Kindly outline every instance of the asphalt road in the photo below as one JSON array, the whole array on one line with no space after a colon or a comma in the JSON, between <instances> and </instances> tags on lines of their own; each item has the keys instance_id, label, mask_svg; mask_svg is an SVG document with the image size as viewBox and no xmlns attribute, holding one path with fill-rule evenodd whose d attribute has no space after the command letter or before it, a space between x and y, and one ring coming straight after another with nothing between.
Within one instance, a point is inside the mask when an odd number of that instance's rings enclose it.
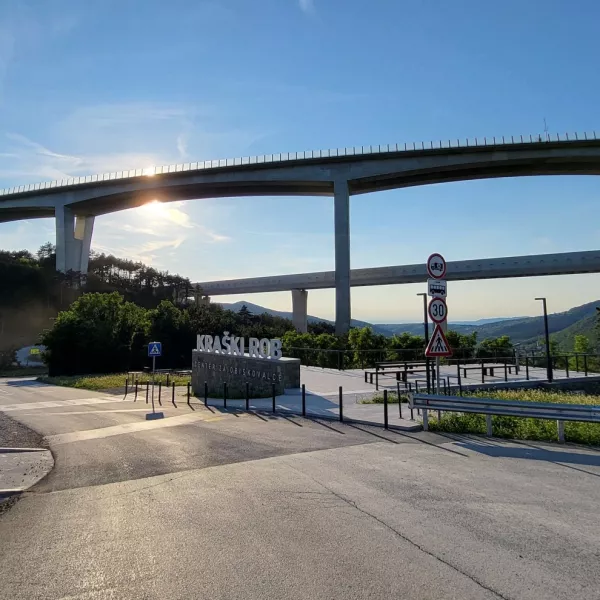
<instances>
[{"instance_id":1,"label":"asphalt road","mask_svg":"<svg viewBox=\"0 0 600 600\"><path fill-rule=\"evenodd\" d=\"M57 462L54 470L0 518L0 599L307 599L488 599L600 599L597 571L600 560L600 453L575 447L510 443L472 438L385 432L376 428L290 418L225 414L196 405L165 409L165 421L145 422L146 405L82 391L0 381L0 409L46 436Z\"/></svg>"}]
</instances>

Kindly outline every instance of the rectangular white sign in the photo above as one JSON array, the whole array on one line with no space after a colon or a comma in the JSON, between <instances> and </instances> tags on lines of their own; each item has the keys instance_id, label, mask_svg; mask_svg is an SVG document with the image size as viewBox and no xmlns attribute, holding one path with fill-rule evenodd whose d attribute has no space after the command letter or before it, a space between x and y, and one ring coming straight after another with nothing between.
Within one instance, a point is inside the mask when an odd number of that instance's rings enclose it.
<instances>
[{"instance_id":1,"label":"rectangular white sign","mask_svg":"<svg viewBox=\"0 0 600 600\"><path fill-rule=\"evenodd\" d=\"M439 279L427 279L428 287L428 295L433 297L447 298L447 281Z\"/></svg>"}]
</instances>

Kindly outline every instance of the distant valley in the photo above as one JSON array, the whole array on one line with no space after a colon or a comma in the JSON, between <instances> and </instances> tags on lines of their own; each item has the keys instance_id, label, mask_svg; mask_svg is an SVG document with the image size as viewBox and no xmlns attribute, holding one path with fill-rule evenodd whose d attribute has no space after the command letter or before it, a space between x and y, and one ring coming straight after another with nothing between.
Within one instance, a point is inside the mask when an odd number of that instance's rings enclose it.
<instances>
[{"instance_id":1,"label":"distant valley","mask_svg":"<svg viewBox=\"0 0 600 600\"><path fill-rule=\"evenodd\" d=\"M477 332L478 340L508 335L513 343L526 347L534 346L543 338L544 332L543 317L520 317L489 319L482 319L470 322L448 323L451 329L463 334ZM565 312L549 314L549 333L560 345L563 350L572 350L574 337L577 333L587 335L593 348L597 348L599 340L598 330L596 326L596 307L600 306L600 300L575 307ZM372 327L374 332L389 336L406 332L415 335L423 335L423 323L379 324L373 324L358 320L352 320L352 327ZM292 318L292 312L274 310L248 302L241 301L229 304L223 303L222 307L238 312L244 304L253 314L266 313L288 319ZM309 315L308 319L310 323L322 322L332 323L332 321Z\"/></svg>"}]
</instances>

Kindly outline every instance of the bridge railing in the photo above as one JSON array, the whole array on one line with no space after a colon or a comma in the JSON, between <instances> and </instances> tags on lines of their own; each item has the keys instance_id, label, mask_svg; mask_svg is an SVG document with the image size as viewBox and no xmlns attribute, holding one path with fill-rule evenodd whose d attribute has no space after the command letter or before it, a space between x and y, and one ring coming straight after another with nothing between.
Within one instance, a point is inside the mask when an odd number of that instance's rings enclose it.
<instances>
[{"instance_id":1,"label":"bridge railing","mask_svg":"<svg viewBox=\"0 0 600 600\"><path fill-rule=\"evenodd\" d=\"M547 133L511 136L499 136L431 141L427 143L423 142L346 147L334 149L284 153L183 163L118 171L103 174L72 177L48 182L27 184L0 189L0 196L49 190L59 188L117 180L174 173L186 171L197 171L269 163L282 163L293 161L386 153L407 152L472 147L540 143L565 142L573 142L597 139L596 132L555 134L551 135Z\"/></svg>"}]
</instances>

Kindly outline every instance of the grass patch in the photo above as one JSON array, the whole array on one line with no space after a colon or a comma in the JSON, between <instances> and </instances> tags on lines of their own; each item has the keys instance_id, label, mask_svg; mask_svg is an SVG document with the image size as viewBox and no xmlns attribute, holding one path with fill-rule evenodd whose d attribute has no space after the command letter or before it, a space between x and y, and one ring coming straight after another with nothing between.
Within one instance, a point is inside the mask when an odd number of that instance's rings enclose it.
<instances>
[{"instance_id":1,"label":"grass patch","mask_svg":"<svg viewBox=\"0 0 600 600\"><path fill-rule=\"evenodd\" d=\"M383 394L379 394L370 398L363 398L359 400L359 404L384 404ZM388 404L399 404L398 394L395 392L388 392ZM408 395L400 393L400 400L403 404L408 402Z\"/></svg>"},{"instance_id":2,"label":"grass patch","mask_svg":"<svg viewBox=\"0 0 600 600\"><path fill-rule=\"evenodd\" d=\"M541 441L557 441L557 429L556 422L551 420L503 416L492 416L493 435L497 437ZM471 397L493 398L507 400L517 400L534 402L600 405L600 396L548 390L535 389L531 390L511 390L483 391L467 394ZM486 434L485 415L442 412L442 417L439 422L436 417L438 411L430 410L429 430L434 431L456 433ZM565 422L565 439L569 442L592 445L600 445L600 424L591 423Z\"/></svg>"},{"instance_id":3,"label":"grass patch","mask_svg":"<svg viewBox=\"0 0 600 600\"><path fill-rule=\"evenodd\" d=\"M48 377L48 376L38 377L38 381L54 385L97 391L108 389L121 388L125 388L126 373L120 374L90 375ZM174 380L176 386L185 386L190 380L189 376L181 376L171 377L170 375L169 380L170 386ZM144 374L138 381L140 385L144 385L148 382L152 381L151 375ZM165 374L156 375L155 382L166 385L167 377Z\"/></svg>"}]
</instances>

